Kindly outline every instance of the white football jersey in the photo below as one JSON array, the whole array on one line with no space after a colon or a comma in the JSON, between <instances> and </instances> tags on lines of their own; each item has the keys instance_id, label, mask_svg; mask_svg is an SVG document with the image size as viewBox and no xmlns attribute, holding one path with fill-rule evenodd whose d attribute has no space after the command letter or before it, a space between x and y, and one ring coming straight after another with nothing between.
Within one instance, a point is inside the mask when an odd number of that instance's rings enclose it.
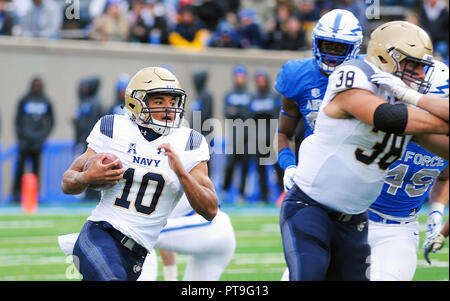
<instances>
[{"instance_id":1,"label":"white football jersey","mask_svg":"<svg viewBox=\"0 0 450 301\"><path fill-rule=\"evenodd\" d=\"M169 143L180 159L186 171L190 172L200 162L209 160L209 149L205 139L202 135L195 131L186 127L175 128L169 135L160 137L150 142L144 137L136 123L132 122L128 116L120 115L108 115L101 118L94 127L87 140L88 147L99 153L105 152L117 155L120 159L125 170L124 176L118 184L109 189L102 191L102 198L88 219L94 221L107 221L116 229L151 251L161 230L166 224L169 215L176 205L183 193L181 184L169 165L167 156L157 150L158 146L164 143Z\"/></svg>"},{"instance_id":2,"label":"white football jersey","mask_svg":"<svg viewBox=\"0 0 450 301\"><path fill-rule=\"evenodd\" d=\"M185 194L183 194L180 200L177 204L175 208L174 208L169 216L169 218L175 218L193 215L194 214L196 214L194 210L190 204Z\"/></svg>"},{"instance_id":3,"label":"white football jersey","mask_svg":"<svg viewBox=\"0 0 450 301\"><path fill-rule=\"evenodd\" d=\"M371 68L358 67L350 63L341 65L330 75L326 93L318 114L314 133L305 139L300 147L298 156L299 160L294 178L295 183L308 195L313 199L322 204L337 211L349 214L356 214L364 212L376 199L380 192L390 164L400 158L412 136L390 134L380 131L356 118L344 119L329 118L324 112L324 108L338 93L351 88L356 88L368 90L394 104L396 98L383 87L378 87L370 82L370 72L381 72L376 66L364 60ZM357 65L363 64L361 60ZM361 105L365 105L362 100Z\"/></svg>"}]
</instances>

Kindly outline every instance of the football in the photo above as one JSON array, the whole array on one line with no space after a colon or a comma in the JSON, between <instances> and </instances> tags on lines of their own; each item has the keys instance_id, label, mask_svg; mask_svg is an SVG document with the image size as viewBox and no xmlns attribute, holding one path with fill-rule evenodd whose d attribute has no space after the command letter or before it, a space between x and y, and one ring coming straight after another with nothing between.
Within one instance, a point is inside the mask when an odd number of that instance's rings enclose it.
<instances>
[{"instance_id":1,"label":"football","mask_svg":"<svg viewBox=\"0 0 450 301\"><path fill-rule=\"evenodd\" d=\"M118 159L119 158L115 155L111 153L99 153L90 157L84 166L83 171L85 171L91 166L92 162L102 155L106 154L106 157L103 159L102 164L106 165ZM113 186L114 185L108 184L103 184L101 185L89 185L89 188L95 190L99 191L107 189ZM119 160L119 165L114 167L114 169L118 169L122 168L122 164Z\"/></svg>"}]
</instances>

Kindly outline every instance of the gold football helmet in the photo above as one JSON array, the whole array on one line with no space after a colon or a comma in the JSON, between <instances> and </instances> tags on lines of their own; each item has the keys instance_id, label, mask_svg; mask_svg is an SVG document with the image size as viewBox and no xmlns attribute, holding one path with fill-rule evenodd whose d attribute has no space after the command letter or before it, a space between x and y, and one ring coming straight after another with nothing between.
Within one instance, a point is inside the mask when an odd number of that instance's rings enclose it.
<instances>
[{"instance_id":1,"label":"gold football helmet","mask_svg":"<svg viewBox=\"0 0 450 301\"><path fill-rule=\"evenodd\" d=\"M175 128L180 127L184 113L186 94L175 75L166 68L158 67L148 67L139 71L132 77L127 86L125 94L125 106L129 115L133 121L140 125L151 129L157 133L162 135L166 135L170 133L171 128ZM157 94L172 95L176 97L176 105L173 107L160 106L162 107L149 107L147 101L150 94ZM154 113L159 113L174 114L175 118L170 121L168 117L165 121L157 120L151 116Z\"/></svg>"},{"instance_id":2,"label":"gold football helmet","mask_svg":"<svg viewBox=\"0 0 450 301\"><path fill-rule=\"evenodd\" d=\"M396 75L409 84L410 87L422 93L426 93L430 87L429 76L425 78L423 75L430 72L430 70L433 66L433 48L431 39L425 31L419 27L411 23L404 21L392 21L381 25L372 32L367 49L367 60L376 65L383 71ZM403 60L404 66L399 66Z\"/></svg>"}]
</instances>

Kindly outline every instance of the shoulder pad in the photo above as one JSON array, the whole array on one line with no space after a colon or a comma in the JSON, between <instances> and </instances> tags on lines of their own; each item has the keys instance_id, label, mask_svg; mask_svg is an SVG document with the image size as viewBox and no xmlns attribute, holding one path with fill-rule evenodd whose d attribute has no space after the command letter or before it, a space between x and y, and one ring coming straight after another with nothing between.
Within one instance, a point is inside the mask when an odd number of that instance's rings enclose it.
<instances>
[{"instance_id":1,"label":"shoulder pad","mask_svg":"<svg viewBox=\"0 0 450 301\"><path fill-rule=\"evenodd\" d=\"M344 62L338 67L347 66L354 66L360 69L367 77L369 79L375 72L370 65L362 60L358 59L355 59Z\"/></svg>"},{"instance_id":2,"label":"shoulder pad","mask_svg":"<svg viewBox=\"0 0 450 301\"><path fill-rule=\"evenodd\" d=\"M203 135L198 132L194 130L191 130L187 143L185 149L185 151L191 151L199 148L201 144Z\"/></svg>"},{"instance_id":3,"label":"shoulder pad","mask_svg":"<svg viewBox=\"0 0 450 301\"><path fill-rule=\"evenodd\" d=\"M100 132L104 135L108 137L113 138L114 117L114 116L115 115L106 115L101 118L100 128Z\"/></svg>"}]
</instances>

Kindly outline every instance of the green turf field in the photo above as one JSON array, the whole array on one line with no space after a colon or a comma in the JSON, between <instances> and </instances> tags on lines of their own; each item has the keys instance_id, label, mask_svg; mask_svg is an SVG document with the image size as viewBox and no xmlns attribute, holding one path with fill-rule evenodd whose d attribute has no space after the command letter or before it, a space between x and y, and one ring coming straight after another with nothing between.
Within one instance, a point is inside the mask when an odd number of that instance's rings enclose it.
<instances>
[{"instance_id":1,"label":"green turf field","mask_svg":"<svg viewBox=\"0 0 450 301\"><path fill-rule=\"evenodd\" d=\"M65 256L59 248L57 242L57 235L79 232L87 216L83 214L38 214L32 215L10 214L4 215L0 215L0 280L5 281L28 280L80 280L79 274L74 269L70 256ZM220 280L253 281L278 281L281 277L285 267L277 214L268 214L254 215L229 213L236 233L237 245L234 257L222 276ZM425 261L421 252L418 255L418 266L414 280L449 280L449 250L447 241L440 253L431 255L433 264L429 266ZM178 255L179 269L179 279L181 279L187 259L187 255ZM161 280L161 260L159 258L159 275L157 279ZM426 221L426 216L421 216L420 221L423 226ZM424 235L422 226L421 231L421 246Z\"/></svg>"}]
</instances>

